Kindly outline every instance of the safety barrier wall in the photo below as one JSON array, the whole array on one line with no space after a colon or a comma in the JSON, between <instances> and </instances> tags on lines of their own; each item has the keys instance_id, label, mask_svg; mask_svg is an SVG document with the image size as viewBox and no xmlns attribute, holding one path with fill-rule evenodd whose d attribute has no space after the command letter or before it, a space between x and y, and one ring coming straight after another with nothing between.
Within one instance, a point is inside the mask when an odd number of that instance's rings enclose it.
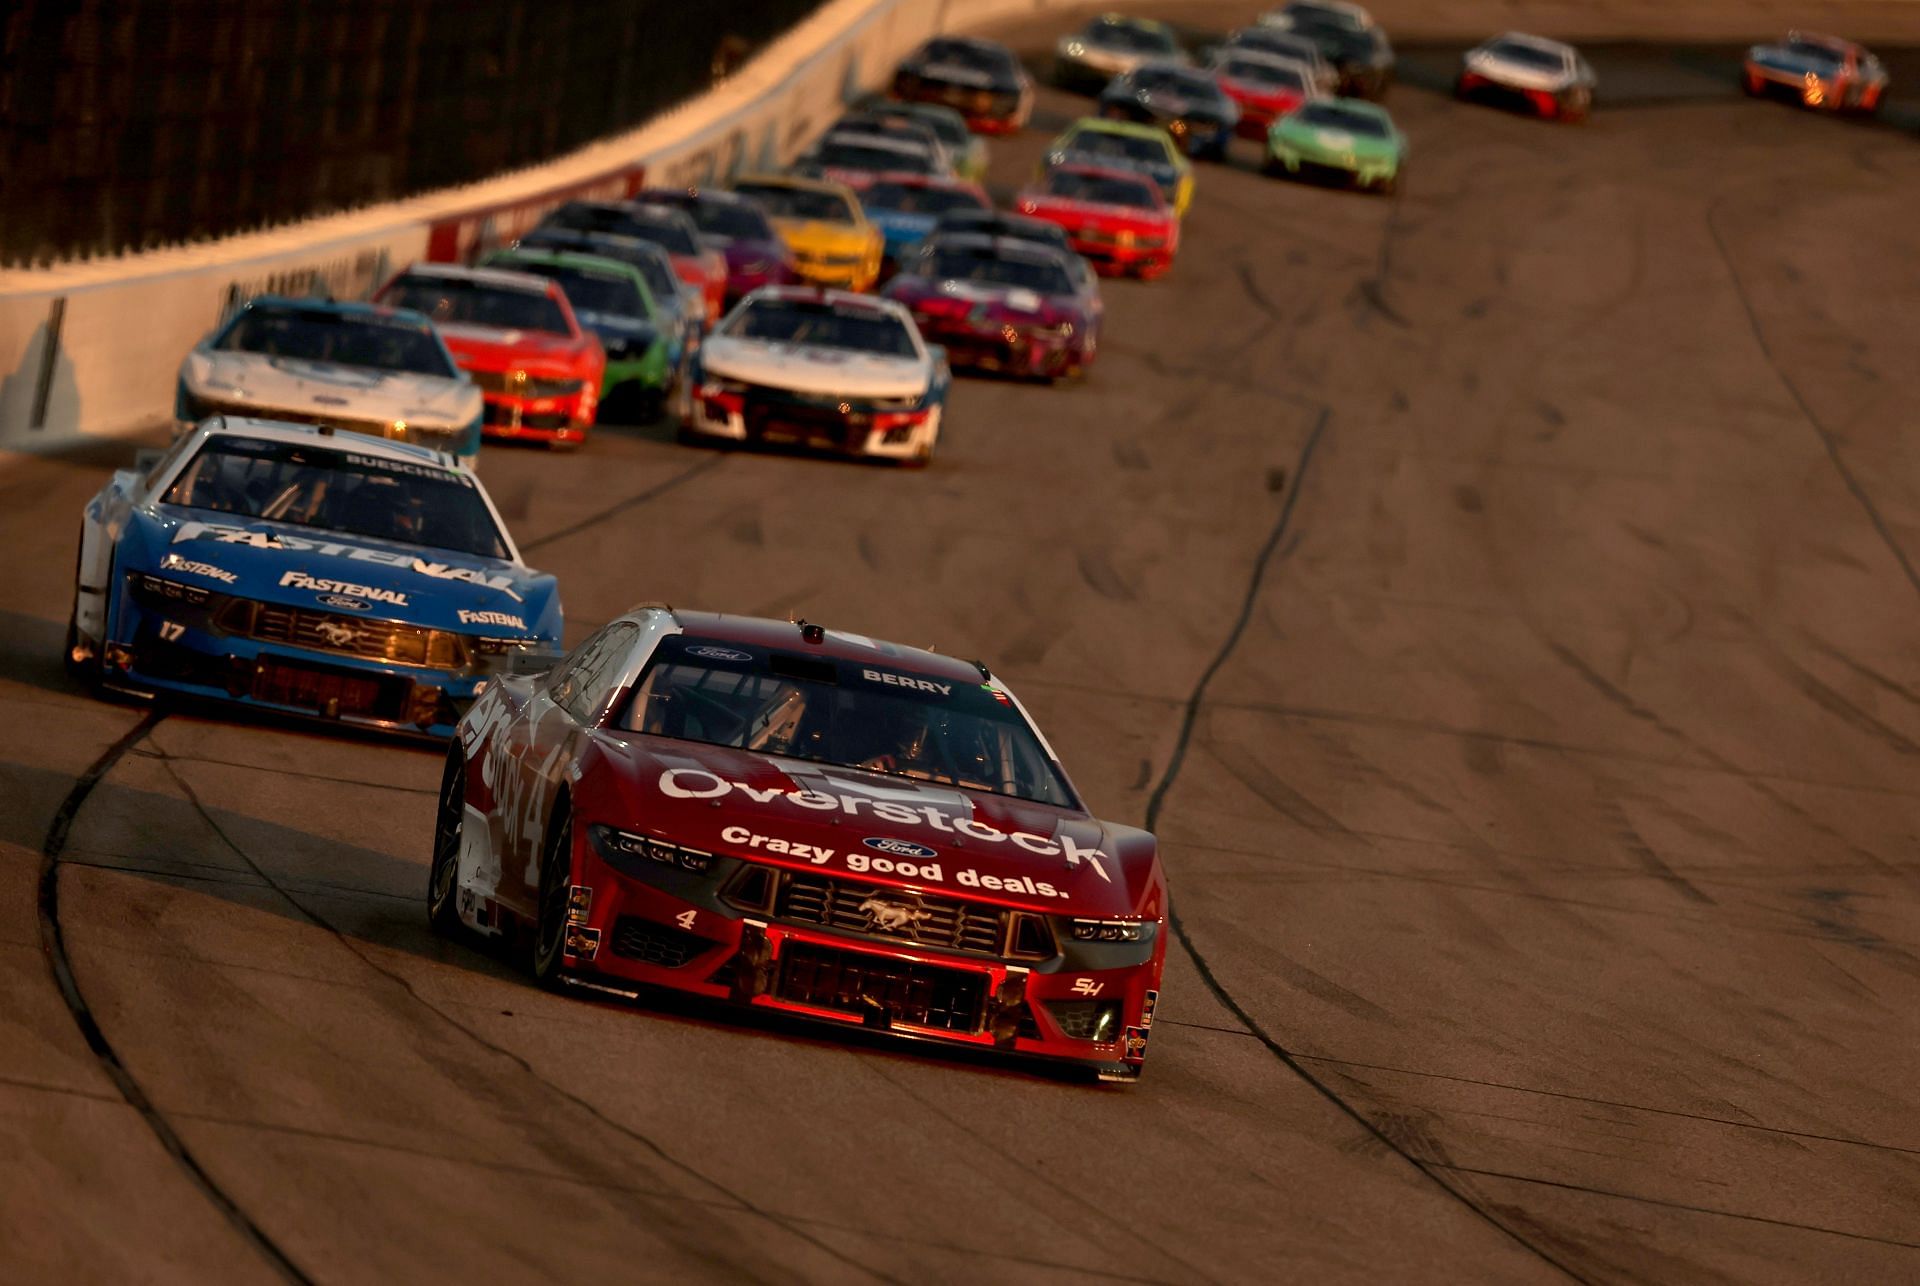
<instances>
[{"instance_id":1,"label":"safety barrier wall","mask_svg":"<svg viewBox=\"0 0 1920 1286\"><path fill-rule=\"evenodd\" d=\"M1128 0L832 0L725 83L642 127L534 168L461 188L210 244L29 272L0 270L0 451L40 449L80 437L131 432L170 415L177 367L186 350L240 299L265 290L300 292L321 286L341 298L367 294L394 268L427 255L455 260L522 231L560 201L574 196L618 196L646 183L704 182L746 169L784 164L817 135L855 91L878 86L904 54L928 36L1057 11L1065 19L1103 7L1161 7ZM1691 38L1786 25L1785 8L1685 0L1531 0L1540 28L1575 35ZM1389 30L1425 35L1511 26L1513 0L1375 0L1372 7ZM1879 0L1880 27L1891 35L1920 34L1920 0ZM1212 17L1242 20L1260 4L1219 4ZM1847 0L1795 0L1795 12L1835 10Z\"/></svg>"}]
</instances>

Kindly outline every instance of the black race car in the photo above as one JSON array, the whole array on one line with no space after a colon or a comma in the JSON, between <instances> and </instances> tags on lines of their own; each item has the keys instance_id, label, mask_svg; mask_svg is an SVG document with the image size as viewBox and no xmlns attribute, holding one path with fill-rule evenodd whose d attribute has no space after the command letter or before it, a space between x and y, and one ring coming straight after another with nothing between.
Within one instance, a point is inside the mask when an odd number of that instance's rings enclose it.
<instances>
[{"instance_id":1,"label":"black race car","mask_svg":"<svg viewBox=\"0 0 1920 1286\"><path fill-rule=\"evenodd\" d=\"M1099 97L1099 113L1105 118L1160 125L1168 130L1177 144L1190 156L1224 161L1239 122L1239 109L1210 73L1175 62L1151 62L1116 76Z\"/></svg>"},{"instance_id":2,"label":"black race car","mask_svg":"<svg viewBox=\"0 0 1920 1286\"><path fill-rule=\"evenodd\" d=\"M1364 7L1342 0L1291 0L1280 9L1262 17L1261 24L1312 37L1339 75L1338 95L1383 100L1393 77L1394 55L1386 35Z\"/></svg>"}]
</instances>

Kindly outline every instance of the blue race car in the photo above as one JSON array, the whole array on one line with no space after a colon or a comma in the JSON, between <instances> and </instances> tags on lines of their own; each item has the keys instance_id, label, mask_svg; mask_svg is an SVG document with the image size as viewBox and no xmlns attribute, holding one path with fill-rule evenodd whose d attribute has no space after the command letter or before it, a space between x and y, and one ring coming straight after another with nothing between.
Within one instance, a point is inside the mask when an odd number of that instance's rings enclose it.
<instances>
[{"instance_id":1,"label":"blue race car","mask_svg":"<svg viewBox=\"0 0 1920 1286\"><path fill-rule=\"evenodd\" d=\"M92 685L143 696L172 693L444 739L490 677L539 666L558 654L563 619L555 578L526 567L482 484L449 453L305 425L216 415L181 437L150 468L120 471L86 507L65 660Z\"/></svg>"},{"instance_id":2,"label":"blue race car","mask_svg":"<svg viewBox=\"0 0 1920 1286\"><path fill-rule=\"evenodd\" d=\"M869 221L881 231L884 240L883 276L891 274L916 253L943 215L956 211L987 213L993 208L985 189L970 181L919 175L882 175L859 192L860 203Z\"/></svg>"}]
</instances>

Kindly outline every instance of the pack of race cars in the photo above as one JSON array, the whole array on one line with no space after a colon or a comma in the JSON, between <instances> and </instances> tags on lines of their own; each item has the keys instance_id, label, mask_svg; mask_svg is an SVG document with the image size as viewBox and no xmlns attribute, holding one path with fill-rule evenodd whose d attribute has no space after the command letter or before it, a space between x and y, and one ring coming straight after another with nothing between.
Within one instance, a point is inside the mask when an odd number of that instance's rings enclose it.
<instances>
[{"instance_id":1,"label":"pack of race cars","mask_svg":"<svg viewBox=\"0 0 1920 1286\"><path fill-rule=\"evenodd\" d=\"M89 685L137 696L191 698L451 742L433 835L428 910L434 929L518 942L536 978L606 990L663 987L757 1008L1071 1063L1121 1081L1140 1074L1165 948L1166 885L1151 835L1093 819L1023 705L988 667L817 626L640 606L561 657L563 618L555 579L527 567L472 465L483 438L579 447L598 420L676 419L685 440L780 445L924 466L936 455L955 370L1071 381L1095 365L1105 322L1100 277L1156 278L1176 263L1199 160L1225 161L1235 139L1257 141L1267 173L1393 192L1408 148L1386 107L1394 51L1366 9L1340 0L1294 0L1194 55L1167 24L1107 13L1058 40L1051 79L1095 101L1052 140L1034 177L1000 210L984 186L988 140L1026 127L1034 82L1010 50L986 40L943 35L902 61L884 94L860 98L784 172L736 175L725 189L643 189L628 201L569 201L476 264L413 263L363 303L262 296L245 303L188 353L179 370L174 444L113 478L85 510L65 661ZM1589 115L1598 79L1578 49L1509 31L1463 54L1455 94L1566 122ZM1851 42L1796 32L1748 51L1742 88L1831 111L1875 111L1888 85L1879 60Z\"/></svg>"}]
</instances>

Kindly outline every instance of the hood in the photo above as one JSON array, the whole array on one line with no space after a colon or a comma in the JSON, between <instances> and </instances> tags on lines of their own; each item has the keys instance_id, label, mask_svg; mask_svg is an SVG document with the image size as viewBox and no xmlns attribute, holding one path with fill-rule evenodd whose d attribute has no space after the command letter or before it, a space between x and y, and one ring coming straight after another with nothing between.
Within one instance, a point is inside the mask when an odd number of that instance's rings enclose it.
<instances>
[{"instance_id":1,"label":"hood","mask_svg":"<svg viewBox=\"0 0 1920 1286\"><path fill-rule=\"evenodd\" d=\"M1295 144L1325 153L1375 157L1395 154L1398 148L1392 139L1354 133L1348 130L1305 123L1290 117L1281 119L1274 129Z\"/></svg>"},{"instance_id":2,"label":"hood","mask_svg":"<svg viewBox=\"0 0 1920 1286\"><path fill-rule=\"evenodd\" d=\"M1467 69L1498 83L1520 89L1551 91L1565 88L1573 82L1573 75L1565 69L1541 69L1511 61L1491 52L1476 51L1468 54L1464 60Z\"/></svg>"},{"instance_id":3,"label":"hood","mask_svg":"<svg viewBox=\"0 0 1920 1286\"><path fill-rule=\"evenodd\" d=\"M1153 161L1124 156L1076 152L1070 148L1049 153L1046 164L1050 165L1067 162L1083 162L1101 167L1128 171L1149 176L1164 188L1178 181L1180 170L1174 162L1165 160Z\"/></svg>"},{"instance_id":4,"label":"hood","mask_svg":"<svg viewBox=\"0 0 1920 1286\"><path fill-rule=\"evenodd\" d=\"M868 242L867 231L854 224L807 220L778 219L773 221L776 229L791 246L829 253L859 254L866 250Z\"/></svg>"},{"instance_id":5,"label":"hood","mask_svg":"<svg viewBox=\"0 0 1920 1286\"><path fill-rule=\"evenodd\" d=\"M365 537L341 535L288 524L246 519L160 504L139 513L155 570L165 572L170 562L192 562L201 576L220 581L219 590L239 597L472 633L509 637L526 634L558 641L559 627L555 578L509 562Z\"/></svg>"},{"instance_id":6,"label":"hood","mask_svg":"<svg viewBox=\"0 0 1920 1286\"><path fill-rule=\"evenodd\" d=\"M925 358L889 356L865 352L713 336L702 346L700 360L706 374L803 393L868 398L918 398L927 392L930 376L929 363Z\"/></svg>"},{"instance_id":7,"label":"hood","mask_svg":"<svg viewBox=\"0 0 1920 1286\"><path fill-rule=\"evenodd\" d=\"M623 342L642 349L651 345L659 337L659 328L647 319L619 314L580 310L576 314L579 321L598 336L608 346Z\"/></svg>"},{"instance_id":8,"label":"hood","mask_svg":"<svg viewBox=\"0 0 1920 1286\"><path fill-rule=\"evenodd\" d=\"M1076 229L1090 228L1105 231L1129 230L1149 235L1160 235L1168 231L1172 221L1171 211L1164 217L1155 216L1134 207L1076 200L1038 193L1020 198L1018 206L1021 211Z\"/></svg>"},{"instance_id":9,"label":"hood","mask_svg":"<svg viewBox=\"0 0 1920 1286\"><path fill-rule=\"evenodd\" d=\"M438 329L449 348L464 365L469 361L488 369L512 365L571 374L573 366L583 354L583 343L568 336L550 333L442 323Z\"/></svg>"},{"instance_id":10,"label":"hood","mask_svg":"<svg viewBox=\"0 0 1920 1286\"><path fill-rule=\"evenodd\" d=\"M464 429L480 412L480 390L464 378L448 378L278 357L255 353L197 351L188 357L183 374L191 391L228 403L243 400L270 418L275 408L346 419L394 420Z\"/></svg>"},{"instance_id":11,"label":"hood","mask_svg":"<svg viewBox=\"0 0 1920 1286\"><path fill-rule=\"evenodd\" d=\"M1080 320L1080 310L1076 300L1063 300L1021 287L951 279L932 282L917 280L894 295L910 306L915 302L927 302L932 309L931 301L952 300L969 307L972 319L997 325L1004 321L1053 324L1063 320Z\"/></svg>"},{"instance_id":12,"label":"hood","mask_svg":"<svg viewBox=\"0 0 1920 1286\"><path fill-rule=\"evenodd\" d=\"M1137 913L1151 888L1153 840L1145 833L1100 822L1075 810L857 770L753 754L736 749L637 736L603 735L599 744L622 770L620 811L668 841L786 867L872 883L899 885L1057 914L1116 916Z\"/></svg>"},{"instance_id":13,"label":"hood","mask_svg":"<svg viewBox=\"0 0 1920 1286\"><path fill-rule=\"evenodd\" d=\"M869 212L868 217L871 223L879 228L889 246L917 243L928 235L938 223L937 216L921 213L912 213L896 211L876 210Z\"/></svg>"},{"instance_id":14,"label":"hood","mask_svg":"<svg viewBox=\"0 0 1920 1286\"><path fill-rule=\"evenodd\" d=\"M728 241L721 248L729 273L746 274L759 274L773 271L777 266L785 264L791 256L783 243L758 240L737 239Z\"/></svg>"}]
</instances>

